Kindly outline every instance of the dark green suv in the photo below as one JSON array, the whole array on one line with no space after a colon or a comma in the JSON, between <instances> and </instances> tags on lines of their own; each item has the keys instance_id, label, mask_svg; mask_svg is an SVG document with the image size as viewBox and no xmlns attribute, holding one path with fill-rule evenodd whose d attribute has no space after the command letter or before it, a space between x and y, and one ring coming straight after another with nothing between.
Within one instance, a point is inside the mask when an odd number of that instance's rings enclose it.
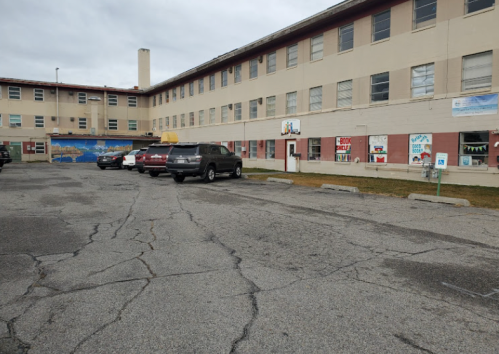
<instances>
[{"instance_id":1,"label":"dark green suv","mask_svg":"<svg viewBox=\"0 0 499 354\"><path fill-rule=\"evenodd\" d=\"M242 159L231 152L224 146L215 144L197 143L195 144L177 144L173 146L168 156L166 167L176 182L183 182L186 176L190 176L194 177L199 176L206 182L212 182L215 178L215 174L230 173L234 179L241 177L242 165Z\"/></svg>"},{"instance_id":2,"label":"dark green suv","mask_svg":"<svg viewBox=\"0 0 499 354\"><path fill-rule=\"evenodd\" d=\"M0 173L2 170L2 168L5 163L9 163L13 161L12 160L10 156L10 153L4 144L0 145Z\"/></svg>"}]
</instances>

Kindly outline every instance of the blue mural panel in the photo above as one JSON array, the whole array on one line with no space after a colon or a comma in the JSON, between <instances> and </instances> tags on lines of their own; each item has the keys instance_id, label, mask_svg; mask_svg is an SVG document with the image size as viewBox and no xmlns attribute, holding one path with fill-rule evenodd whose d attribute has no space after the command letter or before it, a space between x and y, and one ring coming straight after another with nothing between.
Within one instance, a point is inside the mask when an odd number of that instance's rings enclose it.
<instances>
[{"instance_id":1,"label":"blue mural panel","mask_svg":"<svg viewBox=\"0 0 499 354\"><path fill-rule=\"evenodd\" d=\"M52 139L51 143L52 147L52 162L96 162L98 156L104 153L114 151L131 151L133 146L133 140L115 140L93 139Z\"/></svg>"}]
</instances>

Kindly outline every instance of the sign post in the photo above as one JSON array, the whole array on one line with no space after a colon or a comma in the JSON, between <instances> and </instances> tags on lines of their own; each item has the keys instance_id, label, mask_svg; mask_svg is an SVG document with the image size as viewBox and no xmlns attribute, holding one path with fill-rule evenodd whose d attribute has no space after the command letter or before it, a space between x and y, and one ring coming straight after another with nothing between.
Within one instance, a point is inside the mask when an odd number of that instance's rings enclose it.
<instances>
[{"instance_id":1,"label":"sign post","mask_svg":"<svg viewBox=\"0 0 499 354\"><path fill-rule=\"evenodd\" d=\"M440 194L440 190L441 178L442 170L447 168L448 153L437 153L436 156L435 168L439 170L438 175L438 179L437 196L441 195Z\"/></svg>"}]
</instances>

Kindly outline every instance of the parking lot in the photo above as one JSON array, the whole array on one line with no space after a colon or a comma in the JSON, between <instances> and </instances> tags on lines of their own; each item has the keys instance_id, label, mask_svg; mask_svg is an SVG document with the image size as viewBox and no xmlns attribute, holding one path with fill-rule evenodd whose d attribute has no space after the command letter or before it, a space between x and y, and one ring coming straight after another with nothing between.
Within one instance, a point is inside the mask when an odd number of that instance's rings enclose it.
<instances>
[{"instance_id":1,"label":"parking lot","mask_svg":"<svg viewBox=\"0 0 499 354\"><path fill-rule=\"evenodd\" d=\"M499 353L499 211L452 206L402 199L222 177L207 185L198 178L188 178L180 185L165 173L155 178L132 171L113 169L101 170L94 164L8 164L0 176L0 353L344 353Z\"/></svg>"}]
</instances>

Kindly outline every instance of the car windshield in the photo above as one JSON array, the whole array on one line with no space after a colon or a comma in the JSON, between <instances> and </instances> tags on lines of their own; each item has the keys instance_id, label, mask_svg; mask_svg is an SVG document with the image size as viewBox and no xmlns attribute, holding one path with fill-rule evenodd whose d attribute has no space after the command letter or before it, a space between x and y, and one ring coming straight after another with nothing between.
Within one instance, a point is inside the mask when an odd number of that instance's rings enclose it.
<instances>
[{"instance_id":1,"label":"car windshield","mask_svg":"<svg viewBox=\"0 0 499 354\"><path fill-rule=\"evenodd\" d=\"M6 147L4 146L6 145L0 145L0 151L7 151Z\"/></svg>"},{"instance_id":2,"label":"car windshield","mask_svg":"<svg viewBox=\"0 0 499 354\"><path fill-rule=\"evenodd\" d=\"M195 155L197 152L197 146L174 146L170 154L173 155Z\"/></svg>"},{"instance_id":3,"label":"car windshield","mask_svg":"<svg viewBox=\"0 0 499 354\"><path fill-rule=\"evenodd\" d=\"M103 156L116 156L121 154L121 152L109 152L102 155Z\"/></svg>"},{"instance_id":4,"label":"car windshield","mask_svg":"<svg viewBox=\"0 0 499 354\"><path fill-rule=\"evenodd\" d=\"M169 150L170 150L170 146L152 146L147 150L147 154L168 154Z\"/></svg>"},{"instance_id":5,"label":"car windshield","mask_svg":"<svg viewBox=\"0 0 499 354\"><path fill-rule=\"evenodd\" d=\"M128 155L135 155L140 151L138 150L133 150L135 151L131 151Z\"/></svg>"}]
</instances>

